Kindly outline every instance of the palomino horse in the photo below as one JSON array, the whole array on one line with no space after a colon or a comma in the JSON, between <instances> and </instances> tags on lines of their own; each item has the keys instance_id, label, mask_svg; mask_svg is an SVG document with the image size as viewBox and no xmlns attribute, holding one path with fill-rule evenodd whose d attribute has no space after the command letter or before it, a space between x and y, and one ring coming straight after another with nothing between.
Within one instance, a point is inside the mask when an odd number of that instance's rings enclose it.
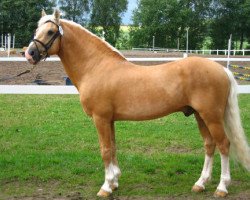
<instances>
[{"instance_id":1,"label":"palomino horse","mask_svg":"<svg viewBox=\"0 0 250 200\"><path fill-rule=\"evenodd\" d=\"M85 112L92 117L98 132L101 152L105 167L105 181L97 195L103 197L109 196L118 186L118 179L121 174L116 157L115 136L115 127L114 122L118 120L147 120L162 117L174 112L182 111L186 116L194 114L203 139L206 152L204 166L200 177L193 187L193 192L200 192L205 189L205 185L211 177L214 151L217 145L221 156L221 173L220 182L215 193L216 196L223 197L227 195L227 187L230 183L229 152L230 143L236 157L246 169L250 170L250 150L241 124L236 91L237 85L231 72L219 64L203 58L192 57L173 62L150 67L142 67L129 62L115 49L107 43L74 22L60 19L60 12L56 10L53 15L47 15L43 12L34 38L25 53L26 58L30 63L35 64L50 55L57 54L60 58L68 75L80 93L80 101Z\"/></svg>"}]
</instances>

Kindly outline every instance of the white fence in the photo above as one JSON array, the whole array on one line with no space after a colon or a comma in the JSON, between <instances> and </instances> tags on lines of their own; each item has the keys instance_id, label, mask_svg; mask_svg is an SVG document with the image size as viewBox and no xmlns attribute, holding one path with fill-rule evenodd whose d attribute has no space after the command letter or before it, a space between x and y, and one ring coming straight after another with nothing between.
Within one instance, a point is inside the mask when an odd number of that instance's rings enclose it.
<instances>
[{"instance_id":1,"label":"white fence","mask_svg":"<svg viewBox=\"0 0 250 200\"><path fill-rule=\"evenodd\" d=\"M51 86L25 85L0 85L0 94L79 94L75 86Z\"/></svg>"},{"instance_id":2,"label":"white fence","mask_svg":"<svg viewBox=\"0 0 250 200\"><path fill-rule=\"evenodd\" d=\"M79 94L77 90L74 86L47 86L29 85L0 85L0 94ZM241 94L250 94L250 85L239 85L238 88L238 93Z\"/></svg>"},{"instance_id":3,"label":"white fence","mask_svg":"<svg viewBox=\"0 0 250 200\"><path fill-rule=\"evenodd\" d=\"M152 57L154 58L127 58L128 61L135 62L144 62L142 61L149 62L166 62L179 60L184 58L182 57L164 57L156 58ZM216 58L206 58L208 59L219 62L227 62L228 60L231 62L250 62L250 58L237 58L233 57L229 58L218 57ZM0 62L27 62L26 58L22 57L0 57ZM60 58L56 57L49 57L51 58L47 58L46 61L60 61Z\"/></svg>"},{"instance_id":4,"label":"white fence","mask_svg":"<svg viewBox=\"0 0 250 200\"><path fill-rule=\"evenodd\" d=\"M15 34L11 35L12 34L1 34L0 41L1 41L0 44L0 51L6 51L7 49L8 54L8 58L10 54L10 50L11 48L14 49L15 47Z\"/></svg>"},{"instance_id":5,"label":"white fence","mask_svg":"<svg viewBox=\"0 0 250 200\"><path fill-rule=\"evenodd\" d=\"M207 50L201 49L203 50L188 50L188 53L192 53L206 55L228 55L228 51L227 49L223 50L216 49L212 50ZM176 52L186 53L187 51L187 50L169 49L165 48L161 48L155 47L157 48L132 48L132 50L139 51L146 51L163 52L169 52L167 53ZM244 49L240 50L230 50L230 55L234 55L235 56L236 54L245 56L249 51L250 53L250 49Z\"/></svg>"},{"instance_id":6,"label":"white fence","mask_svg":"<svg viewBox=\"0 0 250 200\"><path fill-rule=\"evenodd\" d=\"M78 93L77 89L73 86L47 86L25 85L0 85L0 94L78 94ZM182 57L176 57L172 58L127 58L128 61L134 61L139 62L146 61L148 62L153 61L162 62L173 61L182 59ZM0 62L26 62L26 59L22 57L0 57ZM244 94L250 94L250 85L239 85L238 88L239 93ZM229 62L238 62L236 61L245 62L250 62L250 58L229 58ZM220 61L227 62L228 58L208 58L208 59L216 61ZM59 61L61 60L57 57L51 57L53 58L49 58L45 61ZM186 56L185 54L184 57Z\"/></svg>"}]
</instances>

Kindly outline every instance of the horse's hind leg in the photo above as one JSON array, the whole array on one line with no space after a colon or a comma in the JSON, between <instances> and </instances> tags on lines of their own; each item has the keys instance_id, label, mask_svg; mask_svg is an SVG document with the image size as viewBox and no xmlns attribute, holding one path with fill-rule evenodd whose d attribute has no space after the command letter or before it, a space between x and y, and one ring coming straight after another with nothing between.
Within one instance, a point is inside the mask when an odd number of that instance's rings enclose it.
<instances>
[{"instance_id":1,"label":"horse's hind leg","mask_svg":"<svg viewBox=\"0 0 250 200\"><path fill-rule=\"evenodd\" d=\"M209 124L208 127L211 134L220 152L221 162L221 173L220 182L215 193L215 196L218 197L224 197L228 194L227 187L230 184L231 180L230 174L229 157L229 153L230 143L226 135L224 130L224 126L222 120L220 121L212 123Z\"/></svg>"},{"instance_id":2,"label":"horse's hind leg","mask_svg":"<svg viewBox=\"0 0 250 200\"><path fill-rule=\"evenodd\" d=\"M204 112L201 114L200 112L200 115L206 125L213 140L218 148L220 152L221 160L221 173L220 182L215 193L215 196L220 197L224 197L228 194L227 187L230 183L231 179L230 175L229 160L229 151L230 143L225 133L223 120L224 121L224 113L223 109L222 109L216 108L218 109L210 109L209 112Z\"/></svg>"},{"instance_id":3,"label":"horse's hind leg","mask_svg":"<svg viewBox=\"0 0 250 200\"><path fill-rule=\"evenodd\" d=\"M96 116L93 117L95 125L98 131L99 137L100 146L102 158L104 162L105 168L105 181L97 195L101 197L106 197L110 195L114 189L118 187L118 178L120 175L120 170L117 164L117 161L115 157L115 153L114 128L114 122L108 120L104 118Z\"/></svg>"},{"instance_id":4,"label":"horse's hind leg","mask_svg":"<svg viewBox=\"0 0 250 200\"><path fill-rule=\"evenodd\" d=\"M195 113L195 115L198 125L200 131L204 141L204 145L206 153L205 154L205 159L203 169L200 177L193 187L192 190L192 191L197 192L201 192L205 190L205 185L211 178L212 169L213 161L213 157L215 149L215 143L206 125L198 113Z\"/></svg>"}]
</instances>

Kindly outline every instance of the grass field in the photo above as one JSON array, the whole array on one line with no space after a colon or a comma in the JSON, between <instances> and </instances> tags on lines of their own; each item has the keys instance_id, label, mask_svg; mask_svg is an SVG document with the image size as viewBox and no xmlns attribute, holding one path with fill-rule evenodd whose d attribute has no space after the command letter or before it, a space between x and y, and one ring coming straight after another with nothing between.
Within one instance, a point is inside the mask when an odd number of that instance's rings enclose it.
<instances>
[{"instance_id":1,"label":"grass field","mask_svg":"<svg viewBox=\"0 0 250 200\"><path fill-rule=\"evenodd\" d=\"M97 134L92 122L82 111L77 95L0 95L0 199L11 199L45 197L49 199L58 198L67 199L94 199L104 179L104 172L99 150ZM194 117L185 118L182 113L171 115L167 117L151 121L139 122L116 122L116 130L118 150L118 158L122 172L120 180L120 189L113 194L118 198L137 197L141 199L173 198L200 199L212 196L219 182L220 174L220 162L218 152L216 156L213 171L213 178L204 194L191 194L191 187L199 177L203 164L204 153L202 140L199 134ZM231 168L233 181L229 189L231 196L250 191L250 174L232 161ZM250 138L250 95L240 95L240 105L243 124L249 140Z\"/></svg>"}]
</instances>

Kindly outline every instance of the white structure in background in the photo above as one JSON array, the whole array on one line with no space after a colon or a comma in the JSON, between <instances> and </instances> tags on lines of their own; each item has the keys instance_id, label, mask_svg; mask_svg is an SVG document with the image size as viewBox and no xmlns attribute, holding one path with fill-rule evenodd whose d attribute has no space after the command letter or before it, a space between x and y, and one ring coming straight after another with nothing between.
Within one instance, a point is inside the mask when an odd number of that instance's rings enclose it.
<instances>
[{"instance_id":1,"label":"white structure in background","mask_svg":"<svg viewBox=\"0 0 250 200\"><path fill-rule=\"evenodd\" d=\"M104 42L105 40L105 32L106 31L102 30L102 34L101 38Z\"/></svg>"},{"instance_id":2,"label":"white structure in background","mask_svg":"<svg viewBox=\"0 0 250 200\"><path fill-rule=\"evenodd\" d=\"M189 44L189 27L187 27L185 28L186 32L186 54L188 54Z\"/></svg>"},{"instance_id":3,"label":"white structure in background","mask_svg":"<svg viewBox=\"0 0 250 200\"><path fill-rule=\"evenodd\" d=\"M8 57L9 55L10 49L13 48L14 50L15 46L15 34L13 35L9 34L5 35L6 34L1 34L0 41L0 51L6 51L7 49L8 53Z\"/></svg>"},{"instance_id":4,"label":"white structure in background","mask_svg":"<svg viewBox=\"0 0 250 200\"><path fill-rule=\"evenodd\" d=\"M8 58L10 56L10 52L11 40L11 35L9 33L7 37L8 38L8 42L7 46L8 48L7 53L8 51Z\"/></svg>"},{"instance_id":5,"label":"white structure in background","mask_svg":"<svg viewBox=\"0 0 250 200\"><path fill-rule=\"evenodd\" d=\"M228 57L227 64L227 68L229 68L230 62L230 58L229 60L231 51L231 46L232 34L230 34L230 37L228 41L228 55L227 59Z\"/></svg>"}]
</instances>

